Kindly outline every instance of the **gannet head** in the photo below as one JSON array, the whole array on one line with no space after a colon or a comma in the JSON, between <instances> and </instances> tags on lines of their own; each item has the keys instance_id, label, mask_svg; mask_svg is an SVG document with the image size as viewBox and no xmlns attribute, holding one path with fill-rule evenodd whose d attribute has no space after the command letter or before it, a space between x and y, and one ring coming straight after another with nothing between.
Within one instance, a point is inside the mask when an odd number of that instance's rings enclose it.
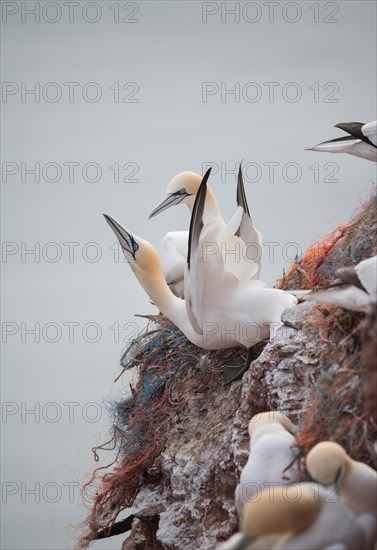
<instances>
[{"instance_id":1,"label":"gannet head","mask_svg":"<svg viewBox=\"0 0 377 550\"><path fill-rule=\"evenodd\" d=\"M131 233L109 215L103 214L107 222L116 235L123 252L127 260L130 264L133 270L140 270L146 273L149 272L151 273L161 271L159 260L157 254L152 245L140 237Z\"/></svg>"},{"instance_id":2,"label":"gannet head","mask_svg":"<svg viewBox=\"0 0 377 550\"><path fill-rule=\"evenodd\" d=\"M264 489L258 498L246 503L243 510L242 527L242 532L251 536L259 536L292 532L297 533L306 529L314 522L323 504L311 488L297 484L283 487L274 487L272 495L269 488Z\"/></svg>"},{"instance_id":3,"label":"gannet head","mask_svg":"<svg viewBox=\"0 0 377 550\"><path fill-rule=\"evenodd\" d=\"M127 230L115 220L109 216L104 214L105 219L115 234L126 258L131 268L139 282L157 308L186 334L190 340L195 334L188 320L184 301L174 295L166 282L157 253L151 244L145 240Z\"/></svg>"},{"instance_id":4,"label":"gannet head","mask_svg":"<svg viewBox=\"0 0 377 550\"><path fill-rule=\"evenodd\" d=\"M170 181L167 187L166 195L154 209L151 213L149 219L172 206L183 203L192 208L194 203L196 194L199 188L202 178L199 174L190 171L186 171L178 174Z\"/></svg>"},{"instance_id":5,"label":"gannet head","mask_svg":"<svg viewBox=\"0 0 377 550\"><path fill-rule=\"evenodd\" d=\"M351 460L342 446L334 442L329 441L325 441L317 444L310 450L306 457L306 467L311 477L315 480L325 485L337 482L346 469Z\"/></svg>"},{"instance_id":6,"label":"gannet head","mask_svg":"<svg viewBox=\"0 0 377 550\"><path fill-rule=\"evenodd\" d=\"M295 435L297 431L296 427L287 416L278 411L268 411L253 416L253 417L249 423L248 429L250 438L252 437L253 433L257 430L268 425L273 423L277 423L281 425L286 430L293 435Z\"/></svg>"}]
</instances>

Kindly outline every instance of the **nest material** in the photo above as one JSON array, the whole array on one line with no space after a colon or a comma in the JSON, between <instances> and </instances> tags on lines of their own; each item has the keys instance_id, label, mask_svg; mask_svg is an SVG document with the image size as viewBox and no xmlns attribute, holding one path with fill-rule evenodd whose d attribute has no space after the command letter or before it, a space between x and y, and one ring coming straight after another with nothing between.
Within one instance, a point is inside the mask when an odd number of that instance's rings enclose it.
<instances>
[{"instance_id":1,"label":"nest material","mask_svg":"<svg viewBox=\"0 0 377 550\"><path fill-rule=\"evenodd\" d=\"M377 230L377 194L373 194L369 199L349 222L338 227L328 235L320 242L309 247L302 257L294 262L287 274L277 281L276 287L286 290L299 289L311 289L317 286L327 286L336 279L335 272L338 268L351 265L355 265L364 259L377 254L376 234Z\"/></svg>"},{"instance_id":2,"label":"nest material","mask_svg":"<svg viewBox=\"0 0 377 550\"><path fill-rule=\"evenodd\" d=\"M242 364L244 351L240 349L205 352L190 343L178 329L161 315L155 318L156 329L146 331L133 341L122 357L121 364L124 369L138 367L138 380L130 395L120 402L114 402L110 408L113 416L112 437L110 441L94 450L96 460L98 460L98 450L117 450L115 461L105 467L98 468L83 489L87 496L100 480L89 516L85 523L86 532L80 539L78 547L85 548L96 538L99 531L109 532L121 511L132 506L133 502L150 468L164 448L172 426L184 421L191 408L186 403L196 395L202 397L207 392L222 388L222 365L235 363ZM111 472L104 472L110 468L114 467ZM111 447L104 447L110 443Z\"/></svg>"},{"instance_id":3,"label":"nest material","mask_svg":"<svg viewBox=\"0 0 377 550\"><path fill-rule=\"evenodd\" d=\"M134 341L123 357L121 363L124 368L138 367L138 380L131 393L118 403L113 403L112 447L117 449L116 459L107 468L97 468L86 488L99 484L85 527L86 531L79 542L79 548L83 548L96 538L98 531L109 530L122 510L131 507L143 483L157 475L156 483L163 483L159 459L168 439L176 437L191 424L186 419L193 413L192 403L195 397L203 401L216 394L221 401L229 393L232 397L224 409L219 411L219 421L234 417L240 405L241 395L237 388L223 389L221 367L226 364L241 364L243 351L234 349L216 352L206 352L191 344L178 329L161 315L154 319L156 329L147 331ZM305 453L320 440L331 439L342 444L353 458L375 465L374 445L376 438L376 366L377 316L375 312L368 316L329 306L315 306L311 320L313 326L328 349L325 354L326 366L310 388L311 404L306 403L305 410L297 411L300 422L299 444ZM332 281L337 268L357 263L367 257L377 254L377 201L375 195L349 223L335 230L318 245L311 247L279 282L277 286L284 289L324 286ZM258 394L257 385L241 389L248 392L247 400L253 403L253 413L266 409L266 397ZM158 518L144 518L142 523L156 521L158 526ZM187 440L193 439L194 433L187 433Z\"/></svg>"},{"instance_id":4,"label":"nest material","mask_svg":"<svg viewBox=\"0 0 377 550\"><path fill-rule=\"evenodd\" d=\"M299 437L299 441L305 454L317 442L328 439L339 442L354 459L366 462L373 467L377 467L375 444L376 440L377 416L376 408L377 392L376 376L377 360L377 315L374 309L367 315L332 306L323 305L316 306L324 318L317 323L323 341L329 343L329 352L327 357L328 367L318 378L315 385L311 406L303 415ZM301 270L297 271L298 266L297 262L280 282L280 288L289 288L299 282L303 288L317 285L325 286L334 280L336 269L354 264L377 254L377 196L373 195L349 223L338 228L323 240L320 244L310 248L300 261Z\"/></svg>"}]
</instances>

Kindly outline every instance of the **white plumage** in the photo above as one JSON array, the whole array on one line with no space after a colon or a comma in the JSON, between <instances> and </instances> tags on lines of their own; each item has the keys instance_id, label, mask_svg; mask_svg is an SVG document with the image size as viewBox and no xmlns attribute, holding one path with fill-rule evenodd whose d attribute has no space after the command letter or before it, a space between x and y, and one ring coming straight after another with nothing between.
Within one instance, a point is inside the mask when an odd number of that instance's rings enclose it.
<instances>
[{"instance_id":1,"label":"white plumage","mask_svg":"<svg viewBox=\"0 0 377 550\"><path fill-rule=\"evenodd\" d=\"M347 153L354 156L375 162L377 162L377 120L366 124L360 122L342 123L334 125L346 132L350 135L322 142L315 146L307 149L320 152L341 153Z\"/></svg>"},{"instance_id":2,"label":"white plumage","mask_svg":"<svg viewBox=\"0 0 377 550\"><path fill-rule=\"evenodd\" d=\"M184 298L184 276L187 258L189 231L173 231L168 233L162 238L160 256L162 268L167 282L172 290L180 297ZM249 278L258 278L260 273L262 235L255 227L250 216L243 187L241 167L238 178L237 202L243 206L244 210L239 227L239 231L243 248L239 251L244 254L247 260L244 264L244 270L249 269ZM150 214L150 218L175 205L186 204L191 214L202 179L197 173L187 171L178 174L168 184L166 195ZM216 198L211 188L208 185L202 220L206 223L216 220L223 221ZM226 250L226 243L218 238L217 242L224 254ZM234 265L228 260L225 268L231 272Z\"/></svg>"},{"instance_id":3,"label":"white plumage","mask_svg":"<svg viewBox=\"0 0 377 550\"><path fill-rule=\"evenodd\" d=\"M372 513L377 516L377 472L368 465L358 461L353 460L339 444L329 441L325 441L319 443L313 447L306 457L306 463L308 471L312 478L323 484L337 483L341 500L358 515L365 513Z\"/></svg>"},{"instance_id":4,"label":"white plumage","mask_svg":"<svg viewBox=\"0 0 377 550\"><path fill-rule=\"evenodd\" d=\"M185 275L185 298L188 317L197 333L206 336L215 327L222 332L222 338L249 348L258 342L272 336L281 322L281 314L287 307L293 307L298 300L290 294L277 289L265 288L263 283L257 279L250 278L250 274L255 273L257 267L255 263L249 263L241 257L237 261L229 262L228 257L222 254L220 243L225 243L226 250L233 250L237 242L242 246L244 240L236 235L244 218L242 206L237 207L235 214L227 224L220 218L204 225L203 218L207 180L209 176L209 170L204 177L197 195L191 219L188 260Z\"/></svg>"},{"instance_id":5,"label":"white plumage","mask_svg":"<svg viewBox=\"0 0 377 550\"><path fill-rule=\"evenodd\" d=\"M299 479L299 473L296 462L298 451L294 434L296 429L293 423L285 416L276 410L255 415L249 423L250 447L248 460L240 475L240 480L235 493L235 501L239 516L241 517L244 505L249 501L259 497L261 491L272 484L282 485L296 483Z\"/></svg>"},{"instance_id":6,"label":"white plumage","mask_svg":"<svg viewBox=\"0 0 377 550\"><path fill-rule=\"evenodd\" d=\"M281 325L281 314L287 307L293 307L298 300L290 294L278 289L267 289L259 280L247 280L244 269L236 263L233 269L237 275L228 270L219 250L205 259L202 252L209 236L214 239L220 233L231 240L242 238L236 236L243 219L243 207L237 207L236 214L227 226L220 219L203 226L203 215L206 193L206 184L210 170L203 179L195 201L190 228L188 261L184 281L185 300L180 299L172 293L165 280L157 254L150 243L132 234L109 216L104 217L116 235L134 273L149 296L162 313L181 329L188 339L196 345L205 349L223 349L238 346L250 348L257 343L274 335L277 327ZM232 374L226 381L228 382L240 376L249 366L251 359L250 353L243 367L230 368ZM257 267L252 263L252 270Z\"/></svg>"},{"instance_id":7,"label":"white plumage","mask_svg":"<svg viewBox=\"0 0 377 550\"><path fill-rule=\"evenodd\" d=\"M236 547L229 547L229 550L263 550L267 549L284 550L371 550L376 533L376 522L373 514L366 514L356 517L351 510L341 503L332 490L309 482L289 486L263 490L259 499L245 505L242 526L243 539L239 537L240 544Z\"/></svg>"},{"instance_id":8,"label":"white plumage","mask_svg":"<svg viewBox=\"0 0 377 550\"><path fill-rule=\"evenodd\" d=\"M340 279L327 289L304 293L303 300L312 301L319 303L331 304L355 311L368 312L377 303L377 255L362 261L354 267L344 268L338 269L335 273Z\"/></svg>"}]
</instances>

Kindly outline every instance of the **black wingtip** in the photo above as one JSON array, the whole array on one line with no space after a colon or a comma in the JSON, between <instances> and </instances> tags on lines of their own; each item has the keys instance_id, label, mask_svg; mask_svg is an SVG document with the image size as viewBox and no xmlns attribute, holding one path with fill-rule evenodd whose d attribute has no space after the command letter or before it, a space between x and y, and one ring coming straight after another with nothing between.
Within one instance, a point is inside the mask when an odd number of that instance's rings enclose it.
<instances>
[{"instance_id":1,"label":"black wingtip","mask_svg":"<svg viewBox=\"0 0 377 550\"><path fill-rule=\"evenodd\" d=\"M350 284L368 294L366 289L359 278L357 272L353 266L348 267L339 268L334 272L344 283Z\"/></svg>"},{"instance_id":2,"label":"black wingtip","mask_svg":"<svg viewBox=\"0 0 377 550\"><path fill-rule=\"evenodd\" d=\"M242 207L245 213L250 217L250 214L248 206L244 187L242 169L242 164L243 160L240 163L238 175L237 190L236 198L237 202L237 205Z\"/></svg>"},{"instance_id":3,"label":"black wingtip","mask_svg":"<svg viewBox=\"0 0 377 550\"><path fill-rule=\"evenodd\" d=\"M346 131L349 131L350 128L355 127L360 127L364 125L366 123L360 122L341 122L334 125L335 128L339 128Z\"/></svg>"},{"instance_id":4,"label":"black wingtip","mask_svg":"<svg viewBox=\"0 0 377 550\"><path fill-rule=\"evenodd\" d=\"M206 172L202 180L197 193L196 196L192 212L190 223L188 245L188 252L187 259L188 269L190 269L191 261L191 255L193 251L193 247L197 244L203 224L203 215L206 195L207 189L207 182L211 173L212 167L210 167Z\"/></svg>"},{"instance_id":5,"label":"black wingtip","mask_svg":"<svg viewBox=\"0 0 377 550\"><path fill-rule=\"evenodd\" d=\"M212 170L212 166L211 168L210 166L204 175L202 180L201 185L203 185L203 181L205 186L207 182L210 174Z\"/></svg>"},{"instance_id":6,"label":"black wingtip","mask_svg":"<svg viewBox=\"0 0 377 550\"><path fill-rule=\"evenodd\" d=\"M346 132L355 138L360 140L374 147L377 147L370 141L368 137L363 134L362 128L365 124L361 122L350 122L346 123L339 123L334 126Z\"/></svg>"}]
</instances>

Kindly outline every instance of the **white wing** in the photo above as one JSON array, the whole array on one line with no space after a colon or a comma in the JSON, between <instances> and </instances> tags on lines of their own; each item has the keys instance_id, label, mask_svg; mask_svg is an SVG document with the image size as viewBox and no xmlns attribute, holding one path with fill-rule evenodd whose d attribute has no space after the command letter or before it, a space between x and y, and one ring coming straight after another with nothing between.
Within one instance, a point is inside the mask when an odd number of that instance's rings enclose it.
<instances>
[{"instance_id":1,"label":"white wing","mask_svg":"<svg viewBox=\"0 0 377 550\"><path fill-rule=\"evenodd\" d=\"M210 317L214 307L223 296L238 286L239 282L235 275L226 269L221 253L221 247L228 230L232 234L240 224L235 215L232 219L230 225L226 226L220 217L204 225L203 218L206 190L206 186L210 171L206 172L198 191L192 213L189 236L188 264L185 273L185 301L187 314L193 328L198 334L202 334L202 326L204 321ZM238 219L242 214L242 208L238 214Z\"/></svg>"},{"instance_id":2,"label":"white wing","mask_svg":"<svg viewBox=\"0 0 377 550\"><path fill-rule=\"evenodd\" d=\"M242 170L242 166L240 165L238 176L237 191L237 205L243 209L243 214L236 234L242 239L243 243L242 255L245 262L249 263L250 271L249 278L259 278L260 274L262 251L262 235L256 228L250 215L243 182Z\"/></svg>"},{"instance_id":3,"label":"white wing","mask_svg":"<svg viewBox=\"0 0 377 550\"><path fill-rule=\"evenodd\" d=\"M366 136L377 148L377 121L372 121L374 122L367 123L362 126L361 130L364 136Z\"/></svg>"},{"instance_id":4,"label":"white wing","mask_svg":"<svg viewBox=\"0 0 377 550\"><path fill-rule=\"evenodd\" d=\"M372 257L362 261L357 265L355 266L355 270L359 279L371 298L372 299L377 300L377 256Z\"/></svg>"},{"instance_id":5,"label":"white wing","mask_svg":"<svg viewBox=\"0 0 377 550\"><path fill-rule=\"evenodd\" d=\"M192 255L190 270L187 269L185 275L185 298L187 312L194 329L201 334L203 320L208 317L216 304L228 294L238 287L239 281L236 276L227 269L222 257L218 240L219 232L224 229L222 220L217 220L207 224L201 233L196 253Z\"/></svg>"},{"instance_id":6,"label":"white wing","mask_svg":"<svg viewBox=\"0 0 377 550\"><path fill-rule=\"evenodd\" d=\"M247 245L249 242L252 246L255 241L245 241L246 224L252 220L244 213L243 207L239 206L232 217L226 225L224 222L218 224L218 232L216 237L217 247L221 255L221 260L224 265L225 270L235 276L239 281L242 284L253 278L258 278L260 267L260 255L258 252L259 262L253 261L253 251ZM240 236L241 225L243 225L243 232L244 237ZM250 253L251 259L247 256L247 252ZM243 223L245 216L248 219Z\"/></svg>"},{"instance_id":7,"label":"white wing","mask_svg":"<svg viewBox=\"0 0 377 550\"><path fill-rule=\"evenodd\" d=\"M185 269L187 258L188 236L188 231L168 232L163 238L161 242L161 247L160 260L165 278L170 287L181 297L183 297L182 289Z\"/></svg>"},{"instance_id":8,"label":"white wing","mask_svg":"<svg viewBox=\"0 0 377 550\"><path fill-rule=\"evenodd\" d=\"M310 150L322 152L341 153L349 153L355 145L360 144L361 140L351 136L347 136L332 140L324 141L313 147L306 150Z\"/></svg>"},{"instance_id":9,"label":"white wing","mask_svg":"<svg viewBox=\"0 0 377 550\"><path fill-rule=\"evenodd\" d=\"M366 312L368 310L370 303L370 297L362 290L352 286L338 289L328 289L319 291L315 291L304 296L303 299L306 301L311 301L323 304L332 304L349 310Z\"/></svg>"}]
</instances>

